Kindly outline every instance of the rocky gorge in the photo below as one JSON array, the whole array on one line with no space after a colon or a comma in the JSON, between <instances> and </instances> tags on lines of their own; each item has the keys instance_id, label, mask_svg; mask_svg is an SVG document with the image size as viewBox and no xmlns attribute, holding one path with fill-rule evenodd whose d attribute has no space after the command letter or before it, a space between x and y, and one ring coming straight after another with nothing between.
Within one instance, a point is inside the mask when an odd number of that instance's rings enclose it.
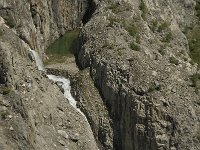
<instances>
[{"instance_id":1,"label":"rocky gorge","mask_svg":"<svg viewBox=\"0 0 200 150\"><path fill-rule=\"evenodd\" d=\"M200 112L199 91L200 87L199 60L199 23L200 1L194 0L91 0L0 0L0 149L5 150L32 150L52 150L56 149L63 150L93 150L98 149L107 150L111 149L118 150L196 150L200 149ZM65 36L65 32L79 28L80 32L73 46L72 56L59 57L54 59L47 54L48 47L60 37ZM48 79L48 74L62 76L71 79L71 93L77 102L76 106L84 113L88 121L73 107L64 95L64 91L58 82L54 82ZM46 71L38 67L34 55L30 50L34 50L44 62L52 62L45 64Z\"/></svg>"}]
</instances>

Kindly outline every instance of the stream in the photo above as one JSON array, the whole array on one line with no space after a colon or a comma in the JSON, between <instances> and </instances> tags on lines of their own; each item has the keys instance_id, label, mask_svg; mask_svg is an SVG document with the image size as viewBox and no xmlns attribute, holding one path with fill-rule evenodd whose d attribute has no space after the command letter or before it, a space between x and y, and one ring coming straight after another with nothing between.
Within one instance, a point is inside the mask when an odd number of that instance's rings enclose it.
<instances>
[{"instance_id":1,"label":"stream","mask_svg":"<svg viewBox=\"0 0 200 150\"><path fill-rule=\"evenodd\" d=\"M87 120L86 117L80 109L76 107L77 102L76 101L73 97L70 92L71 88L70 84L70 80L60 76L56 76L51 74L47 74L47 76L48 78L56 83L62 87L64 91L64 97L69 101L70 105L74 107L76 110L77 111ZM45 69L43 65L43 63L39 56L37 52L33 50L30 50L32 53L35 59L36 65L39 71L45 71Z\"/></svg>"}]
</instances>

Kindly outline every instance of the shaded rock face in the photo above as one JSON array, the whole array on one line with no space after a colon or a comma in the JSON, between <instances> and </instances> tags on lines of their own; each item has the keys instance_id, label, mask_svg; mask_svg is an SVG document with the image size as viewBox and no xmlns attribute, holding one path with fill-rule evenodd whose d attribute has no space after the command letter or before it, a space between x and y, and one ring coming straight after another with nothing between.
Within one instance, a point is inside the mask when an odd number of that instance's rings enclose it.
<instances>
[{"instance_id":1,"label":"shaded rock face","mask_svg":"<svg viewBox=\"0 0 200 150\"><path fill-rule=\"evenodd\" d=\"M188 43L187 39L183 33L183 29L194 25L197 20L195 13L195 1L138 1L124 1L102 2L96 10L95 14L91 19L84 27L80 37L82 45L77 53L77 57L82 68L90 67L90 73L105 102L113 121L113 128L114 140L113 138L114 149L121 150L121 149L134 150L156 150L171 149L175 150L182 149L195 150L199 149L199 143L198 139L199 133L199 107L198 102L199 97L191 86L190 76L197 71L197 68L189 63L190 59L188 55Z\"/></svg>"},{"instance_id":2,"label":"shaded rock face","mask_svg":"<svg viewBox=\"0 0 200 150\"><path fill-rule=\"evenodd\" d=\"M90 76L89 69L90 68L86 68L86 69L81 71L78 73L73 77L72 88L72 92L74 96L78 102L78 105L81 110L86 116L88 120L93 131L94 136L99 145L99 149L104 150L109 150L113 149L113 138L112 121L110 118L107 108L106 108L100 95L97 88L94 85L93 81Z\"/></svg>"}]
</instances>

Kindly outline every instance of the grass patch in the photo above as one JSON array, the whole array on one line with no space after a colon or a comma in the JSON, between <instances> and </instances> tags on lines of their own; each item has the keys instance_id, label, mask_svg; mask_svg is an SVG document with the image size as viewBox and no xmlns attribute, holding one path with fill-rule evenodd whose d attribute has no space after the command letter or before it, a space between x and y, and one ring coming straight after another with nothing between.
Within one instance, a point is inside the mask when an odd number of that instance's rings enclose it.
<instances>
[{"instance_id":1,"label":"grass patch","mask_svg":"<svg viewBox=\"0 0 200 150\"><path fill-rule=\"evenodd\" d=\"M174 57L170 57L169 60L169 62L173 64L178 65L179 63L178 59L177 59Z\"/></svg>"},{"instance_id":2,"label":"grass patch","mask_svg":"<svg viewBox=\"0 0 200 150\"><path fill-rule=\"evenodd\" d=\"M113 44L106 40L103 46L104 49L105 47L109 49L114 49L114 44Z\"/></svg>"},{"instance_id":3,"label":"grass patch","mask_svg":"<svg viewBox=\"0 0 200 150\"><path fill-rule=\"evenodd\" d=\"M129 33L130 35L134 37L138 34L138 30L136 25L134 24L136 23L132 23L132 24L126 27L126 29Z\"/></svg>"},{"instance_id":4,"label":"grass patch","mask_svg":"<svg viewBox=\"0 0 200 150\"><path fill-rule=\"evenodd\" d=\"M190 79L191 79L192 83L192 85L191 86L195 88L195 91L198 95L198 91L200 88L200 74L193 74Z\"/></svg>"},{"instance_id":5,"label":"grass patch","mask_svg":"<svg viewBox=\"0 0 200 150\"><path fill-rule=\"evenodd\" d=\"M112 27L113 27L115 23L120 23L118 24L124 25L125 23L125 21L120 19L114 18L109 17L111 18L108 19L110 22L109 26Z\"/></svg>"},{"instance_id":6,"label":"grass patch","mask_svg":"<svg viewBox=\"0 0 200 150\"><path fill-rule=\"evenodd\" d=\"M196 7L195 5L196 14L200 21L200 1L196 1Z\"/></svg>"},{"instance_id":7,"label":"grass patch","mask_svg":"<svg viewBox=\"0 0 200 150\"><path fill-rule=\"evenodd\" d=\"M159 84L160 85L153 84L149 87L148 92L159 91L161 90L161 85Z\"/></svg>"},{"instance_id":8,"label":"grass patch","mask_svg":"<svg viewBox=\"0 0 200 150\"><path fill-rule=\"evenodd\" d=\"M158 51L163 57L165 54L165 52L164 48L160 48Z\"/></svg>"},{"instance_id":9,"label":"grass patch","mask_svg":"<svg viewBox=\"0 0 200 150\"><path fill-rule=\"evenodd\" d=\"M110 9L111 9L113 13L118 13L119 11L119 4L114 3L110 3L112 4L107 8Z\"/></svg>"},{"instance_id":10,"label":"grass patch","mask_svg":"<svg viewBox=\"0 0 200 150\"><path fill-rule=\"evenodd\" d=\"M139 8L142 12L141 17L145 20L146 20L146 16L148 12L148 10L143 0L141 0L141 2L139 6Z\"/></svg>"},{"instance_id":11,"label":"grass patch","mask_svg":"<svg viewBox=\"0 0 200 150\"><path fill-rule=\"evenodd\" d=\"M7 111L1 111L0 114L1 117L4 121L6 118L9 114L9 112Z\"/></svg>"},{"instance_id":12,"label":"grass patch","mask_svg":"<svg viewBox=\"0 0 200 150\"><path fill-rule=\"evenodd\" d=\"M173 36L171 32L168 33L164 36L166 37L163 37L161 41L163 42L167 42L168 43L172 40Z\"/></svg>"},{"instance_id":13,"label":"grass patch","mask_svg":"<svg viewBox=\"0 0 200 150\"><path fill-rule=\"evenodd\" d=\"M111 2L110 7L109 5L108 9L111 9L113 13L117 14L118 13L126 11L130 11L132 8L128 3L124 2L123 3L121 6L119 3L117 3Z\"/></svg>"},{"instance_id":14,"label":"grass patch","mask_svg":"<svg viewBox=\"0 0 200 150\"><path fill-rule=\"evenodd\" d=\"M169 29L169 24L166 22L164 22L160 24L158 28L158 32L161 32L167 29L168 27Z\"/></svg>"},{"instance_id":15,"label":"grass patch","mask_svg":"<svg viewBox=\"0 0 200 150\"><path fill-rule=\"evenodd\" d=\"M56 63L60 63L64 62L67 57L72 57L74 53L74 48L75 50L76 44L75 46L80 30L81 29L75 29L75 30L67 32L67 33L58 39L47 48L46 53L49 58L45 63L46 65L49 64Z\"/></svg>"},{"instance_id":16,"label":"grass patch","mask_svg":"<svg viewBox=\"0 0 200 150\"><path fill-rule=\"evenodd\" d=\"M153 21L151 26L150 27L150 28L154 33L157 29L158 25L158 21Z\"/></svg>"},{"instance_id":17,"label":"grass patch","mask_svg":"<svg viewBox=\"0 0 200 150\"><path fill-rule=\"evenodd\" d=\"M140 51L140 46L134 42L133 41L130 45L130 47L131 49L136 51Z\"/></svg>"},{"instance_id":18,"label":"grass patch","mask_svg":"<svg viewBox=\"0 0 200 150\"><path fill-rule=\"evenodd\" d=\"M199 25L195 27L190 31L189 31L186 35L188 39L189 46L190 52L189 54L192 60L198 64L199 67L200 65L200 25Z\"/></svg>"},{"instance_id":19,"label":"grass patch","mask_svg":"<svg viewBox=\"0 0 200 150\"><path fill-rule=\"evenodd\" d=\"M0 87L0 93L4 95L6 95L10 93L11 91L12 90L8 87Z\"/></svg>"},{"instance_id":20,"label":"grass patch","mask_svg":"<svg viewBox=\"0 0 200 150\"><path fill-rule=\"evenodd\" d=\"M2 36L4 34L3 29L0 29L0 36Z\"/></svg>"},{"instance_id":21,"label":"grass patch","mask_svg":"<svg viewBox=\"0 0 200 150\"><path fill-rule=\"evenodd\" d=\"M16 25L16 23L14 19L11 15L10 15L6 17L5 20L6 23L9 27L14 28Z\"/></svg>"}]
</instances>

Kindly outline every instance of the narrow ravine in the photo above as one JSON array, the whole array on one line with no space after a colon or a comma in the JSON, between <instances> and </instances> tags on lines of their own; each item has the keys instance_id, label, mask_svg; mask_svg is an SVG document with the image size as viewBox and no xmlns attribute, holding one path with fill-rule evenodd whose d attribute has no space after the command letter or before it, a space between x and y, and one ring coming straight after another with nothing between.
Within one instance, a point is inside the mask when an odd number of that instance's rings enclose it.
<instances>
[{"instance_id":1,"label":"narrow ravine","mask_svg":"<svg viewBox=\"0 0 200 150\"><path fill-rule=\"evenodd\" d=\"M82 113L80 109L76 107L77 102L76 101L72 96L70 90L71 90L70 81L70 80L65 78L61 76L51 75L53 74L47 74L47 76L48 78L56 83L62 87L64 91L64 97L69 101L70 105L74 107L86 120L88 122L86 117L83 112ZM46 72L45 68L44 67L43 63L39 56L37 52L33 50L30 50L32 53L35 59L36 65L37 66L39 71L43 71Z\"/></svg>"}]
</instances>

